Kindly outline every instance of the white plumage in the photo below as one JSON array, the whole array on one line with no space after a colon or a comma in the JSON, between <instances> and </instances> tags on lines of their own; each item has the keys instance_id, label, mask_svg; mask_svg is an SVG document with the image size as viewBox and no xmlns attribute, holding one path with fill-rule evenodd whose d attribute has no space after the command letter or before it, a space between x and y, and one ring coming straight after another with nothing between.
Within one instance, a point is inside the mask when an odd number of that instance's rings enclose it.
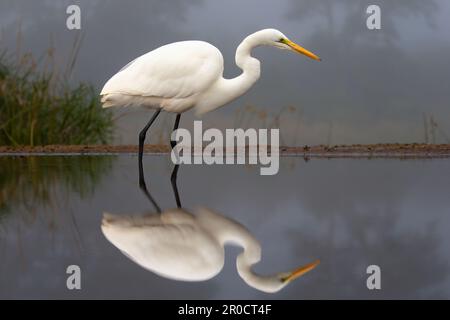
<instances>
[{"instance_id":1,"label":"white plumage","mask_svg":"<svg viewBox=\"0 0 450 320\"><path fill-rule=\"evenodd\" d=\"M201 281L213 278L221 271L224 265L225 258L224 245L229 244L239 245L243 250L236 259L236 267L241 278L251 287L266 292L275 292L281 290L290 282L315 268L320 262L316 261L289 272L263 276L256 273L252 270L252 266L261 260L261 248L259 243L251 233L243 226L235 221L206 208L197 208L194 215L180 208L165 211L157 215L152 214L138 215L115 215L108 213L104 213L101 229L106 238L123 253L137 264L165 278L184 281Z\"/></svg>"},{"instance_id":2,"label":"white plumage","mask_svg":"<svg viewBox=\"0 0 450 320\"><path fill-rule=\"evenodd\" d=\"M223 56L217 48L208 43L200 41L184 41L166 45L156 49L137 58L112 77L105 85L101 93L105 107L112 106L127 106L133 104L137 104L149 107L159 107L166 111L180 113L193 106L200 96L213 86L223 72Z\"/></svg>"},{"instance_id":3,"label":"white plumage","mask_svg":"<svg viewBox=\"0 0 450 320\"><path fill-rule=\"evenodd\" d=\"M233 79L223 79L223 57L219 50L211 44L201 41L185 41L168 44L158 48L139 57L127 65L110 79L106 83L101 92L103 107L138 105L177 113L181 113L193 108L200 114L213 110L235 99L247 91L260 76L260 62L251 55L251 49L261 45L267 45L289 50L304 54L314 59L319 60L317 56L294 43L279 31L274 29L265 29L250 35L238 46L236 53L236 64L243 70L242 74Z\"/></svg>"}]
</instances>

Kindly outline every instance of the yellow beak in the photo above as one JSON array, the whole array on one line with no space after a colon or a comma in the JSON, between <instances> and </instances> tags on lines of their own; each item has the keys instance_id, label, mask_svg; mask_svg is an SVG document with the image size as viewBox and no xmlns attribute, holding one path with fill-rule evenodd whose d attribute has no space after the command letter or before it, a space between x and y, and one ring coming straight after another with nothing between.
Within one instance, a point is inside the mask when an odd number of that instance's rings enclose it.
<instances>
[{"instance_id":1,"label":"yellow beak","mask_svg":"<svg viewBox=\"0 0 450 320\"><path fill-rule=\"evenodd\" d=\"M297 44L287 39L282 39L281 42L287 45L291 48L298 53L302 54L308 57L318 61L322 61L321 60L318 56L304 48Z\"/></svg>"},{"instance_id":2,"label":"yellow beak","mask_svg":"<svg viewBox=\"0 0 450 320\"><path fill-rule=\"evenodd\" d=\"M320 260L317 260L313 262L299 268L290 273L287 277L283 279L284 282L288 282L292 281L310 271L314 269L320 262Z\"/></svg>"}]
</instances>

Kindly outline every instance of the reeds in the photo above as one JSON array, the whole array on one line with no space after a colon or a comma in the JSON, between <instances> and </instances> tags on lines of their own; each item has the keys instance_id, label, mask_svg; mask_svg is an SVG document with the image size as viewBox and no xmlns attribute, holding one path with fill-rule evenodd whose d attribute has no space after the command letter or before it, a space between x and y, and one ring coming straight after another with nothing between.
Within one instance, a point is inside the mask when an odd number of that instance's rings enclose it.
<instances>
[{"instance_id":1,"label":"reeds","mask_svg":"<svg viewBox=\"0 0 450 320\"><path fill-rule=\"evenodd\" d=\"M5 52L0 55L0 145L27 145L70 144L104 144L110 141L112 137L113 123L111 113L102 108L97 95L91 85L80 83L74 86L69 84L67 75L59 72L52 61L53 57L53 50L49 49L47 54L37 62L31 54L24 54L14 59ZM72 58L69 67L74 66Z\"/></svg>"},{"instance_id":2,"label":"reeds","mask_svg":"<svg viewBox=\"0 0 450 320\"><path fill-rule=\"evenodd\" d=\"M77 194L81 199L92 195L96 187L105 176L111 171L115 157L107 156L81 156L77 157L69 156L32 156L20 157L0 157L0 218L12 210L25 209L26 212L33 214L36 209L40 207L49 207L65 194Z\"/></svg>"}]
</instances>

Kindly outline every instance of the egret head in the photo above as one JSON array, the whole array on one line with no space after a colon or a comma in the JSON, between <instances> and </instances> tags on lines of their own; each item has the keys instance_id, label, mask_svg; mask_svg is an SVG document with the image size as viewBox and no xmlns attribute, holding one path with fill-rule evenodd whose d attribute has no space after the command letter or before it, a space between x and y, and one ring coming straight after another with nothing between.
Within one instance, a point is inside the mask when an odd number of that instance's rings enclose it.
<instances>
[{"instance_id":1,"label":"egret head","mask_svg":"<svg viewBox=\"0 0 450 320\"><path fill-rule=\"evenodd\" d=\"M276 292L282 289L290 283L296 279L307 273L315 268L320 262L321 261L317 260L316 261L300 267L290 272L281 273L277 275L276 280L270 285L266 287L264 291L269 292Z\"/></svg>"},{"instance_id":2,"label":"egret head","mask_svg":"<svg viewBox=\"0 0 450 320\"><path fill-rule=\"evenodd\" d=\"M281 49L288 50L300 54L302 54L314 60L321 61L319 57L313 53L290 40L283 33L278 30L274 29L265 29L258 32L257 33L261 40L262 44L275 47Z\"/></svg>"},{"instance_id":3,"label":"egret head","mask_svg":"<svg viewBox=\"0 0 450 320\"><path fill-rule=\"evenodd\" d=\"M312 270L319 265L320 261L321 260L315 260L315 261L300 267L290 272L280 274L279 277L280 277L280 281L285 285L300 277L308 272Z\"/></svg>"}]
</instances>

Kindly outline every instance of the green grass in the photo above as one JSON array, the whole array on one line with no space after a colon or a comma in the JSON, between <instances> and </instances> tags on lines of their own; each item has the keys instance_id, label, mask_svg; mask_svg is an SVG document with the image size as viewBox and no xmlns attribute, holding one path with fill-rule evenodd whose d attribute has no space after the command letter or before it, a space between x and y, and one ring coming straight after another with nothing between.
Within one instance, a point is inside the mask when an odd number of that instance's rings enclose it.
<instances>
[{"instance_id":1,"label":"green grass","mask_svg":"<svg viewBox=\"0 0 450 320\"><path fill-rule=\"evenodd\" d=\"M39 63L29 54L25 54L20 57L12 58L5 53L0 54L0 145L10 145L14 146L25 145L74 144L107 144L112 138L113 121L111 113L101 107L98 95L90 85L83 83L71 86L66 79L51 62L52 57L51 50Z\"/></svg>"},{"instance_id":2,"label":"green grass","mask_svg":"<svg viewBox=\"0 0 450 320\"><path fill-rule=\"evenodd\" d=\"M50 208L61 199L67 199L76 194L82 199L91 197L95 189L102 180L112 169L115 157L109 156L20 156L18 157L0 157L0 220L9 213L13 213L23 209L27 212L33 214L38 207Z\"/></svg>"}]
</instances>

